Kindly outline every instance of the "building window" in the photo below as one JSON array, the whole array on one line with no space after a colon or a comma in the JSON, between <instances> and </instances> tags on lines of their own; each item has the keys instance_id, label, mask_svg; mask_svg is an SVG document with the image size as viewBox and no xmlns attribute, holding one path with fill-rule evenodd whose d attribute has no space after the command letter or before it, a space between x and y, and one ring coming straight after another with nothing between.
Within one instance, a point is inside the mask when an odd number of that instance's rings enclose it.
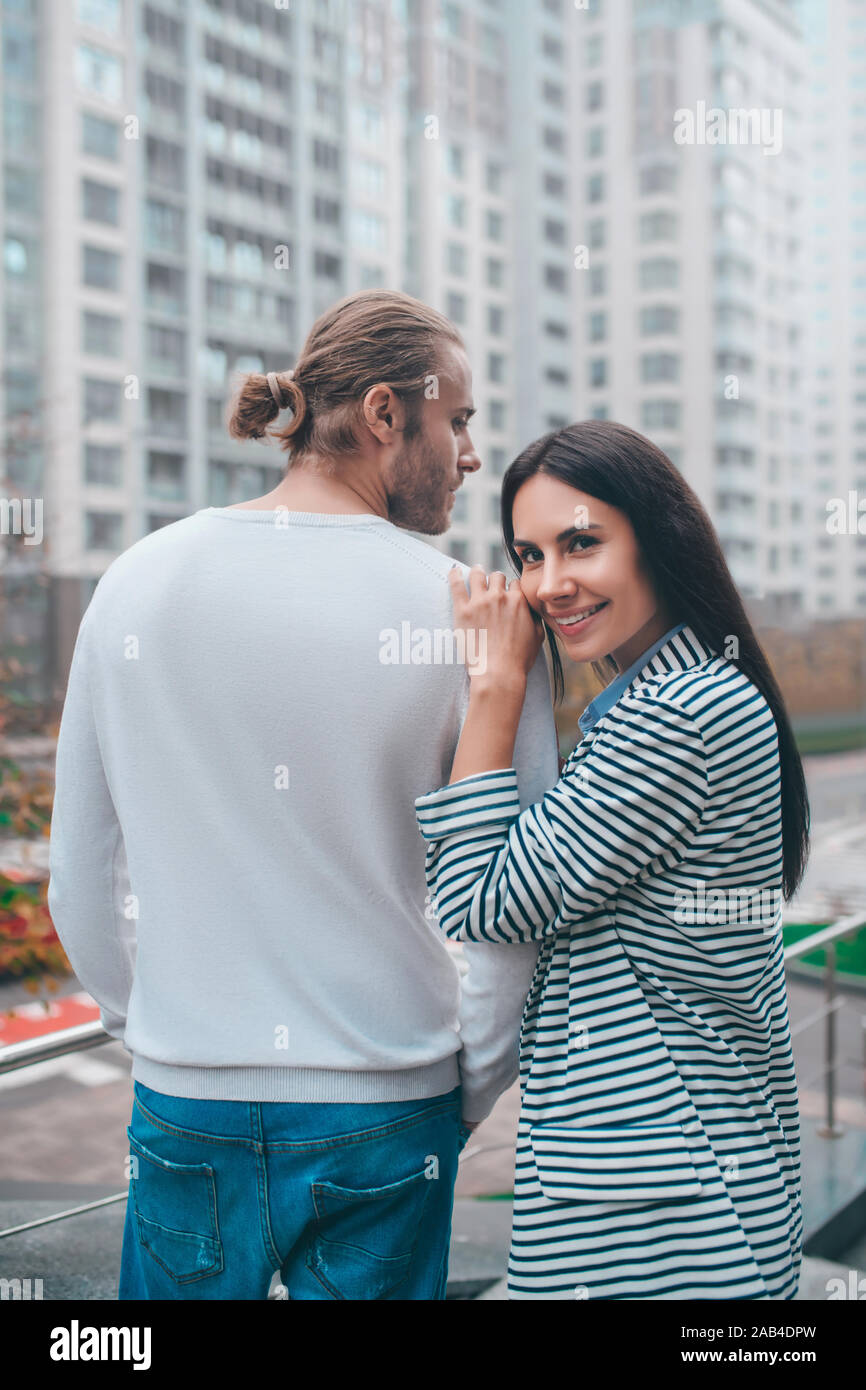
<instances>
[{"instance_id":1,"label":"building window","mask_svg":"<svg viewBox=\"0 0 866 1390\"><path fill-rule=\"evenodd\" d=\"M4 240L3 256L4 268L7 274L14 279L36 281L35 248L33 242L26 238L18 236L7 236Z\"/></svg>"},{"instance_id":2,"label":"building window","mask_svg":"<svg viewBox=\"0 0 866 1390\"><path fill-rule=\"evenodd\" d=\"M317 250L314 254L314 272L316 277L335 280L339 279L341 272L341 258L335 255Z\"/></svg>"},{"instance_id":3,"label":"building window","mask_svg":"<svg viewBox=\"0 0 866 1390\"><path fill-rule=\"evenodd\" d=\"M181 436L186 433L186 397L183 393L157 388L148 388L148 420L151 432L158 435Z\"/></svg>"},{"instance_id":4,"label":"building window","mask_svg":"<svg viewBox=\"0 0 866 1390\"><path fill-rule=\"evenodd\" d=\"M185 458L183 454L163 451L149 451L147 458L147 491L149 495L168 500L183 500L186 495Z\"/></svg>"},{"instance_id":5,"label":"building window","mask_svg":"<svg viewBox=\"0 0 866 1390\"><path fill-rule=\"evenodd\" d=\"M592 249L598 249L604 247L606 243L606 224L604 219L597 218L590 221L588 226L589 240L589 247Z\"/></svg>"},{"instance_id":6,"label":"building window","mask_svg":"<svg viewBox=\"0 0 866 1390\"><path fill-rule=\"evenodd\" d=\"M185 116L185 94L183 84L160 73L147 70L144 76L144 83L147 99L151 107L161 108L164 113L181 118ZM235 130L234 134L237 142L246 132ZM235 144L235 153L240 153L239 144ZM213 122L208 122L207 126L208 132Z\"/></svg>"},{"instance_id":7,"label":"building window","mask_svg":"<svg viewBox=\"0 0 866 1390\"><path fill-rule=\"evenodd\" d=\"M557 245L565 245L566 237L566 224L560 220L547 218L544 222L544 236L546 240Z\"/></svg>"},{"instance_id":8,"label":"building window","mask_svg":"<svg viewBox=\"0 0 866 1390\"><path fill-rule=\"evenodd\" d=\"M122 349L122 320L118 317L85 311L83 315L82 329L83 349L85 353L109 357L119 357Z\"/></svg>"},{"instance_id":9,"label":"building window","mask_svg":"<svg viewBox=\"0 0 866 1390\"><path fill-rule=\"evenodd\" d=\"M112 54L85 44L79 44L76 49L75 60L76 81L79 89L112 103L119 103L122 97L123 76L121 62Z\"/></svg>"},{"instance_id":10,"label":"building window","mask_svg":"<svg viewBox=\"0 0 866 1390\"><path fill-rule=\"evenodd\" d=\"M587 68L601 64L603 52L603 35L598 32L587 37L585 46L586 64Z\"/></svg>"},{"instance_id":11,"label":"building window","mask_svg":"<svg viewBox=\"0 0 866 1390\"><path fill-rule=\"evenodd\" d=\"M590 341L604 341L606 338L606 314L603 312L597 312L590 315L588 319L588 337Z\"/></svg>"},{"instance_id":12,"label":"building window","mask_svg":"<svg viewBox=\"0 0 866 1390\"><path fill-rule=\"evenodd\" d=\"M603 201L605 194L605 188L604 175L601 173L593 173L587 180L587 201L590 203L597 203Z\"/></svg>"},{"instance_id":13,"label":"building window","mask_svg":"<svg viewBox=\"0 0 866 1390\"><path fill-rule=\"evenodd\" d=\"M447 316L452 322L456 323L465 324L467 312L467 304L466 297L461 294L453 292L448 292L446 302L447 305L446 310Z\"/></svg>"},{"instance_id":14,"label":"building window","mask_svg":"<svg viewBox=\"0 0 866 1390\"><path fill-rule=\"evenodd\" d=\"M640 312L640 333L644 336L650 336L658 334L672 334L677 332L679 328L679 311L671 306L659 305L642 308Z\"/></svg>"},{"instance_id":15,"label":"building window","mask_svg":"<svg viewBox=\"0 0 866 1390\"><path fill-rule=\"evenodd\" d=\"M607 274L607 270L606 266L599 266L589 268L589 292L591 296L597 296L605 293L607 288L606 278Z\"/></svg>"},{"instance_id":16,"label":"building window","mask_svg":"<svg viewBox=\"0 0 866 1390\"><path fill-rule=\"evenodd\" d=\"M174 315L183 314L185 306L185 272L177 267L148 262L146 266L146 302L149 309L157 312ZM208 280L208 288L212 282Z\"/></svg>"},{"instance_id":17,"label":"building window","mask_svg":"<svg viewBox=\"0 0 866 1390\"><path fill-rule=\"evenodd\" d=\"M486 166L486 192L497 194L501 192L502 188L503 173L502 166L494 162L488 162Z\"/></svg>"},{"instance_id":18,"label":"building window","mask_svg":"<svg viewBox=\"0 0 866 1390\"><path fill-rule=\"evenodd\" d=\"M495 241L502 241L504 232L504 219L502 214L496 211L488 210L486 214L486 228L488 239Z\"/></svg>"},{"instance_id":19,"label":"building window","mask_svg":"<svg viewBox=\"0 0 866 1390\"><path fill-rule=\"evenodd\" d=\"M488 257L486 261L486 273L487 285L490 287L501 288L504 283L504 263L497 258Z\"/></svg>"},{"instance_id":20,"label":"building window","mask_svg":"<svg viewBox=\"0 0 866 1390\"><path fill-rule=\"evenodd\" d=\"M503 354L499 353L490 353L488 356L488 376L491 381L499 383L505 380L505 358Z\"/></svg>"},{"instance_id":21,"label":"building window","mask_svg":"<svg viewBox=\"0 0 866 1390\"><path fill-rule=\"evenodd\" d=\"M356 209L352 215L352 232L355 245L365 250L384 252L386 248L386 226L384 218L375 213Z\"/></svg>"},{"instance_id":22,"label":"building window","mask_svg":"<svg viewBox=\"0 0 866 1390\"><path fill-rule=\"evenodd\" d=\"M461 6L451 0L443 0L441 8L441 16L444 32L446 36L459 39L463 32L463 12Z\"/></svg>"},{"instance_id":23,"label":"building window","mask_svg":"<svg viewBox=\"0 0 866 1390\"><path fill-rule=\"evenodd\" d=\"M562 129L545 126L542 132L542 141L545 148L554 152L564 154L565 150L565 135Z\"/></svg>"},{"instance_id":24,"label":"building window","mask_svg":"<svg viewBox=\"0 0 866 1390\"><path fill-rule=\"evenodd\" d=\"M642 354L641 359L641 380L646 383L663 382L675 382L679 380L679 359L675 354L658 353L654 354Z\"/></svg>"},{"instance_id":25,"label":"building window","mask_svg":"<svg viewBox=\"0 0 866 1390\"><path fill-rule=\"evenodd\" d=\"M118 423L121 419L122 409L122 383L92 378L85 378L82 406L82 423L86 426L94 422Z\"/></svg>"},{"instance_id":26,"label":"building window","mask_svg":"<svg viewBox=\"0 0 866 1390\"><path fill-rule=\"evenodd\" d=\"M144 31L148 39L154 44L176 52L183 49L184 41L184 28L183 24L147 3L144 7Z\"/></svg>"},{"instance_id":27,"label":"building window","mask_svg":"<svg viewBox=\"0 0 866 1390\"><path fill-rule=\"evenodd\" d=\"M447 200L448 220L452 226L460 227L464 227L466 222L466 203L463 197L456 195L449 195Z\"/></svg>"},{"instance_id":28,"label":"building window","mask_svg":"<svg viewBox=\"0 0 866 1390\"><path fill-rule=\"evenodd\" d=\"M85 178L82 182L82 215L85 220L116 226L120 223L120 195L118 189Z\"/></svg>"},{"instance_id":29,"label":"building window","mask_svg":"<svg viewBox=\"0 0 866 1390\"><path fill-rule=\"evenodd\" d=\"M561 199L565 197L566 191L566 182L563 176L547 172L543 176L543 190L546 195L555 198Z\"/></svg>"},{"instance_id":30,"label":"building window","mask_svg":"<svg viewBox=\"0 0 866 1390\"><path fill-rule=\"evenodd\" d=\"M148 135L145 148L147 177L151 181L177 191L183 191L185 184L185 160L183 147L172 142Z\"/></svg>"},{"instance_id":31,"label":"building window","mask_svg":"<svg viewBox=\"0 0 866 1390\"><path fill-rule=\"evenodd\" d=\"M338 147L320 139L315 139L312 143L313 164L318 169L330 172L339 172L340 166L340 152Z\"/></svg>"},{"instance_id":32,"label":"building window","mask_svg":"<svg viewBox=\"0 0 866 1390\"><path fill-rule=\"evenodd\" d=\"M500 400L491 400L489 403L488 420L490 429L501 431L505 429L506 425L506 407L504 402Z\"/></svg>"},{"instance_id":33,"label":"building window","mask_svg":"<svg viewBox=\"0 0 866 1390\"><path fill-rule=\"evenodd\" d=\"M84 153L108 160L116 162L119 156L119 147L120 129L117 123L100 118L85 110L82 114L82 149Z\"/></svg>"},{"instance_id":34,"label":"building window","mask_svg":"<svg viewBox=\"0 0 866 1390\"><path fill-rule=\"evenodd\" d=\"M121 0L77 0L77 21L81 25L100 30L108 35L117 36L120 32L121 8Z\"/></svg>"},{"instance_id":35,"label":"building window","mask_svg":"<svg viewBox=\"0 0 866 1390\"><path fill-rule=\"evenodd\" d=\"M459 243L449 242L446 249L446 268L449 273L460 276L465 276L467 269L467 254L465 246Z\"/></svg>"},{"instance_id":36,"label":"building window","mask_svg":"<svg viewBox=\"0 0 866 1390\"><path fill-rule=\"evenodd\" d=\"M640 193L644 195L657 192L675 192L677 185L677 171L675 166L670 164L654 164L641 169L639 175L639 185Z\"/></svg>"},{"instance_id":37,"label":"building window","mask_svg":"<svg viewBox=\"0 0 866 1390\"><path fill-rule=\"evenodd\" d=\"M658 211L641 215L639 222L639 235L641 243L647 243L660 240L672 240L676 238L677 224L675 213L666 211Z\"/></svg>"},{"instance_id":38,"label":"building window","mask_svg":"<svg viewBox=\"0 0 866 1390\"><path fill-rule=\"evenodd\" d=\"M593 111L601 109L603 105L603 84L598 80L588 84L586 90L586 110Z\"/></svg>"},{"instance_id":39,"label":"building window","mask_svg":"<svg viewBox=\"0 0 866 1390\"><path fill-rule=\"evenodd\" d=\"M118 290L120 283L120 256L113 252L85 245L83 249L83 284L96 288L111 290Z\"/></svg>"},{"instance_id":40,"label":"building window","mask_svg":"<svg viewBox=\"0 0 866 1390\"><path fill-rule=\"evenodd\" d=\"M602 155L604 151L604 128L599 126L593 126L587 132L586 152L588 157L592 157Z\"/></svg>"},{"instance_id":41,"label":"building window","mask_svg":"<svg viewBox=\"0 0 866 1390\"><path fill-rule=\"evenodd\" d=\"M152 250L173 252L181 255L184 250L185 222L183 209L176 206L147 199L145 206L145 238L148 248Z\"/></svg>"},{"instance_id":42,"label":"building window","mask_svg":"<svg viewBox=\"0 0 866 1390\"><path fill-rule=\"evenodd\" d=\"M448 172L452 177L460 179L464 177L465 170L464 151L460 146L450 144L447 148L447 164Z\"/></svg>"},{"instance_id":43,"label":"building window","mask_svg":"<svg viewBox=\"0 0 866 1390\"><path fill-rule=\"evenodd\" d=\"M641 289L676 288L679 284L679 264L676 260L661 258L641 261L639 265L639 284Z\"/></svg>"},{"instance_id":44,"label":"building window","mask_svg":"<svg viewBox=\"0 0 866 1390\"><path fill-rule=\"evenodd\" d=\"M547 287L559 293L564 293L567 287L566 272L560 267L546 264L544 268L544 282Z\"/></svg>"},{"instance_id":45,"label":"building window","mask_svg":"<svg viewBox=\"0 0 866 1390\"><path fill-rule=\"evenodd\" d=\"M155 367L168 371L173 375L186 375L186 335L182 331L161 325L147 324L147 337L148 360Z\"/></svg>"},{"instance_id":46,"label":"building window","mask_svg":"<svg viewBox=\"0 0 866 1390\"><path fill-rule=\"evenodd\" d=\"M607 359L601 358L597 358L589 360L589 386L593 388L603 387L607 385Z\"/></svg>"},{"instance_id":47,"label":"building window","mask_svg":"<svg viewBox=\"0 0 866 1390\"><path fill-rule=\"evenodd\" d=\"M487 310L488 332L493 336L503 336L505 329L505 316L503 308L499 306L489 305Z\"/></svg>"},{"instance_id":48,"label":"building window","mask_svg":"<svg viewBox=\"0 0 866 1390\"><path fill-rule=\"evenodd\" d=\"M642 425L646 428L654 428L675 429L680 427L680 406L678 402L663 400L659 401L643 401L641 410Z\"/></svg>"},{"instance_id":49,"label":"building window","mask_svg":"<svg viewBox=\"0 0 866 1390\"><path fill-rule=\"evenodd\" d=\"M119 486L122 482L122 448L117 445L101 445L86 443L84 447L84 470L86 483L101 486Z\"/></svg>"},{"instance_id":50,"label":"building window","mask_svg":"<svg viewBox=\"0 0 866 1390\"><path fill-rule=\"evenodd\" d=\"M121 513L107 513L87 511L85 515L85 547L86 551L107 550L116 551L120 549L122 544L123 518Z\"/></svg>"},{"instance_id":51,"label":"building window","mask_svg":"<svg viewBox=\"0 0 866 1390\"><path fill-rule=\"evenodd\" d=\"M564 54L563 46L560 40L556 37L547 33L542 33L541 48L545 57L557 62L562 62Z\"/></svg>"},{"instance_id":52,"label":"building window","mask_svg":"<svg viewBox=\"0 0 866 1390\"><path fill-rule=\"evenodd\" d=\"M385 201L386 195L386 167L382 162L367 158L355 158L352 163L352 170L356 188L364 197L379 202Z\"/></svg>"}]
</instances>

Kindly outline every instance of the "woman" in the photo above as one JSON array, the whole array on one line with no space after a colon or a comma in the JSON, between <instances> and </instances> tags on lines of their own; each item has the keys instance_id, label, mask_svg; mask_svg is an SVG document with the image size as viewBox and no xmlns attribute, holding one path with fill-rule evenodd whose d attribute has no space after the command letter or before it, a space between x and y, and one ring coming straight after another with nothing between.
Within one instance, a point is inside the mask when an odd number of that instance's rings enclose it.
<instances>
[{"instance_id":1,"label":"woman","mask_svg":"<svg viewBox=\"0 0 866 1390\"><path fill-rule=\"evenodd\" d=\"M471 672L469 708L448 785L416 799L417 817L427 844L426 870L441 929L453 940L542 943L521 1029L521 1084L509 1290L511 1299L792 1299L797 1291L801 1251L798 1105L785 990L780 907L800 883L807 855L809 812L802 768L780 693L750 626L706 511L666 456L641 435L612 421L584 421L548 435L520 454L503 479L502 518L506 547L521 576L517 584L474 567L467 592L457 568L450 573L457 626L477 631L483 658ZM544 799L520 813L512 751L526 680L545 633L550 640L557 700L564 688L556 637L571 660L590 663L601 678L617 674L578 720L583 736Z\"/></svg>"}]
</instances>

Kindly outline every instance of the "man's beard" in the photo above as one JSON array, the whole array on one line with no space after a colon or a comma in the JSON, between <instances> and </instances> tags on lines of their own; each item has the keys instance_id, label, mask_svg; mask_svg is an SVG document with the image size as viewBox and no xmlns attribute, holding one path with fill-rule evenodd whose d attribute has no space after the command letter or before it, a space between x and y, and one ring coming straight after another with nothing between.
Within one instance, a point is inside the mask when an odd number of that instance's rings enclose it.
<instances>
[{"instance_id":1,"label":"man's beard","mask_svg":"<svg viewBox=\"0 0 866 1390\"><path fill-rule=\"evenodd\" d=\"M430 535L438 535L448 530L450 525L450 511L447 507L448 487L448 472L422 431L418 431L402 448L394 460L387 481L387 490L390 522L402 528Z\"/></svg>"}]
</instances>

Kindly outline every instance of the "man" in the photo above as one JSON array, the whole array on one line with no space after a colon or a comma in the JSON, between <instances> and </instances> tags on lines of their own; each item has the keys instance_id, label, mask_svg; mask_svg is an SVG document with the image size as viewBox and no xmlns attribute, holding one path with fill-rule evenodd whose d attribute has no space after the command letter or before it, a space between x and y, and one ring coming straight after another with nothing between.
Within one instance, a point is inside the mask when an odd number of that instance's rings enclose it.
<instances>
[{"instance_id":1,"label":"man","mask_svg":"<svg viewBox=\"0 0 866 1390\"><path fill-rule=\"evenodd\" d=\"M270 494L229 508L207 508L145 537L116 559L101 580L79 629L60 731L51 837L49 907L73 969L100 1005L104 1026L131 1053L135 1100L130 1128L130 1188L120 1282L120 1298L264 1299L276 1269L291 1298L444 1299L458 1147L516 1077L519 1023L538 948L467 946L469 970L461 995L457 965L431 920L413 798L444 781L467 708L469 676L459 659L442 659L442 635L453 630L447 556L409 533L442 534L449 526L452 491L481 466L470 437L471 376L463 342L447 319L405 294L372 290L339 302L315 323L293 371L248 378L230 423L234 435L257 437L284 406L294 412L281 437L291 456L287 475ZM557 743L542 653L531 674L514 755L523 805L539 799L557 777Z\"/></svg>"}]
</instances>

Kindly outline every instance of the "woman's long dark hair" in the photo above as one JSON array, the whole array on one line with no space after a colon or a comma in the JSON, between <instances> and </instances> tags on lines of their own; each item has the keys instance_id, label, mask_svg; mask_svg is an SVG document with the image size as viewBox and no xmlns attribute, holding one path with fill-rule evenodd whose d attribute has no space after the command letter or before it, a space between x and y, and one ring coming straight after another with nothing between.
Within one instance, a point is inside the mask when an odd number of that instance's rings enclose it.
<instances>
[{"instance_id":1,"label":"woman's long dark hair","mask_svg":"<svg viewBox=\"0 0 866 1390\"><path fill-rule=\"evenodd\" d=\"M780 764L784 898L789 901L801 882L809 851L810 812L803 768L781 692L751 626L713 526L701 502L663 451L641 434L618 422L592 419L555 430L529 445L508 468L503 481L501 516L505 547L519 575L523 565L513 546L513 502L518 489L535 474L544 473L623 512L631 524L644 565L658 600L677 622L689 624L704 644L722 655L731 636L738 638L737 665L764 696L776 723ZM544 622L553 667L555 703L560 703L564 692L562 665L554 631ZM590 665L604 685L618 673L615 662L609 657Z\"/></svg>"}]
</instances>

